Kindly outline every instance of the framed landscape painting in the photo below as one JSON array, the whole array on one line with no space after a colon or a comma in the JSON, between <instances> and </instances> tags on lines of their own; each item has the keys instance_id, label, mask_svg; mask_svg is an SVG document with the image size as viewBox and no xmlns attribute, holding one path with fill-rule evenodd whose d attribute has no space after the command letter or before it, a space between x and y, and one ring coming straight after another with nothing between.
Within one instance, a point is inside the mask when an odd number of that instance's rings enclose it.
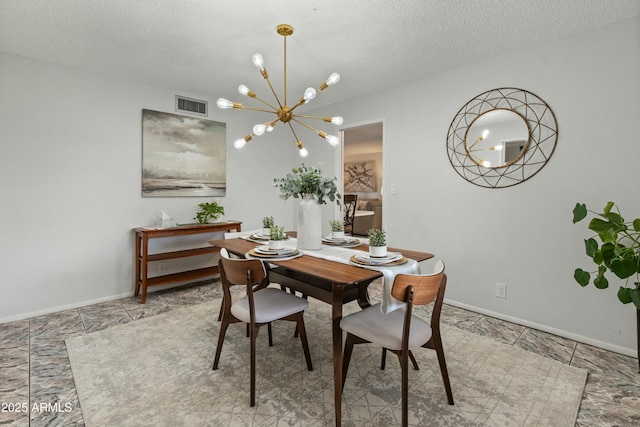
<instances>
[{"instance_id":1,"label":"framed landscape painting","mask_svg":"<svg viewBox=\"0 0 640 427\"><path fill-rule=\"evenodd\" d=\"M226 195L226 123L143 109L142 116L142 197L171 197L175 196L190 197L198 196L207 197Z\"/></svg>"}]
</instances>

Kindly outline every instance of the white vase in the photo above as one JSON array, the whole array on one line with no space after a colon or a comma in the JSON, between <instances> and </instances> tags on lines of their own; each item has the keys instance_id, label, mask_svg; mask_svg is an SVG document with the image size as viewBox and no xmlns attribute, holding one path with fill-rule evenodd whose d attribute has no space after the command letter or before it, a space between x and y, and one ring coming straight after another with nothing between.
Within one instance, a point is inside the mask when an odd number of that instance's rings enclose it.
<instances>
[{"instance_id":1,"label":"white vase","mask_svg":"<svg viewBox=\"0 0 640 427\"><path fill-rule=\"evenodd\" d=\"M384 246L369 246L369 250L371 258L372 257L385 257L387 254L387 247L386 245Z\"/></svg>"},{"instance_id":2,"label":"white vase","mask_svg":"<svg viewBox=\"0 0 640 427\"><path fill-rule=\"evenodd\" d=\"M322 220L321 209L317 201L313 195L305 195L301 201L298 210L297 248L311 250L317 250L321 249L322 239Z\"/></svg>"},{"instance_id":3,"label":"white vase","mask_svg":"<svg viewBox=\"0 0 640 427\"><path fill-rule=\"evenodd\" d=\"M270 234L270 228L268 227L264 227L263 226L262 233L265 236L269 236Z\"/></svg>"},{"instance_id":4,"label":"white vase","mask_svg":"<svg viewBox=\"0 0 640 427\"><path fill-rule=\"evenodd\" d=\"M344 238L345 234L345 232L343 231L333 231L331 234L332 237L336 239L340 238Z\"/></svg>"}]
</instances>

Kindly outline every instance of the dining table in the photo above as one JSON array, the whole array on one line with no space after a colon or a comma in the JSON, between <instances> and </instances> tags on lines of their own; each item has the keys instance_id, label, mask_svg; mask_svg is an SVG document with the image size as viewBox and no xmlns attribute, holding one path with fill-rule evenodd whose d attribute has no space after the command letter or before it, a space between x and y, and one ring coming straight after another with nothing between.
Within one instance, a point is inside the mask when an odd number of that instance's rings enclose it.
<instances>
[{"instance_id":1,"label":"dining table","mask_svg":"<svg viewBox=\"0 0 640 427\"><path fill-rule=\"evenodd\" d=\"M356 300L361 308L371 306L367 290L370 283L379 278L388 281L390 268L363 267L352 262L342 262L335 257L323 255L323 249L315 251L303 250L300 257L271 258L264 261L270 265L269 272L270 281L331 305L331 318L334 382L335 426L341 426L342 404L342 374L343 338L340 323L343 313L343 305ZM208 241L211 245L225 249L230 253L243 258L255 252L256 247L267 243L253 240L248 236ZM387 251L399 253L416 267L418 262L432 258L434 254L418 251L389 247ZM363 238L362 243L348 248L357 251L368 252L368 245ZM296 232L286 232L288 237L295 238ZM330 253L332 248L324 246L325 252Z\"/></svg>"}]
</instances>

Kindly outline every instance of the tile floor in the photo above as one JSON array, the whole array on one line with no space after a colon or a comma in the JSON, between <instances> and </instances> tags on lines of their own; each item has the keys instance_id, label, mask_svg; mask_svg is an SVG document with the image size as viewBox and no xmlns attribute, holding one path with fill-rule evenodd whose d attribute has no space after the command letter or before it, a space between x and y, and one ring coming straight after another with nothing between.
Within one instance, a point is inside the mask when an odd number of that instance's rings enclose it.
<instances>
[{"instance_id":1,"label":"tile floor","mask_svg":"<svg viewBox=\"0 0 640 427\"><path fill-rule=\"evenodd\" d=\"M125 323L220 297L219 286L210 283L184 286L149 294L146 304L142 305L134 297L7 323L0 325L0 425L16 426L80 426L84 424L66 351L64 340L69 337L98 331L114 325ZM614 353L539 331L451 306L444 305L442 316L442 322L499 340L589 371L589 375L575 426L640 426L640 377L637 359ZM376 291L375 286L372 290L373 299Z\"/></svg>"}]
</instances>

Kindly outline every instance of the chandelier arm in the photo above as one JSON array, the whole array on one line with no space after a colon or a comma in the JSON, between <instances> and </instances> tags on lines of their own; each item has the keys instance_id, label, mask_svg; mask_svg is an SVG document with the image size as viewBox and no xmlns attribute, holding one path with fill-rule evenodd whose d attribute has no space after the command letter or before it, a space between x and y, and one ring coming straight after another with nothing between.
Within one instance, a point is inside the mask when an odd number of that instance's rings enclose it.
<instances>
[{"instance_id":1,"label":"chandelier arm","mask_svg":"<svg viewBox=\"0 0 640 427\"><path fill-rule=\"evenodd\" d=\"M251 107L244 105L243 104L242 109L246 109L255 111L259 111L273 114L277 114L277 111L269 110L261 108L253 107Z\"/></svg>"},{"instance_id":2,"label":"chandelier arm","mask_svg":"<svg viewBox=\"0 0 640 427\"><path fill-rule=\"evenodd\" d=\"M268 77L264 77L267 82L278 104L281 109L283 105L281 102Z\"/></svg>"},{"instance_id":3,"label":"chandelier arm","mask_svg":"<svg viewBox=\"0 0 640 427\"><path fill-rule=\"evenodd\" d=\"M297 114L296 117L300 118L304 118L318 120L320 121L331 122L331 117L321 117L315 116L301 115Z\"/></svg>"},{"instance_id":4,"label":"chandelier arm","mask_svg":"<svg viewBox=\"0 0 640 427\"><path fill-rule=\"evenodd\" d=\"M292 120L306 127L319 135L321 134L321 131L320 131L316 129L304 122L303 122L295 117L292 117Z\"/></svg>"},{"instance_id":5,"label":"chandelier arm","mask_svg":"<svg viewBox=\"0 0 640 427\"><path fill-rule=\"evenodd\" d=\"M293 110L299 106L304 104L305 102L304 98L302 98L299 102L292 107L291 107L290 111L292 112Z\"/></svg>"},{"instance_id":6,"label":"chandelier arm","mask_svg":"<svg viewBox=\"0 0 640 427\"><path fill-rule=\"evenodd\" d=\"M288 124L292 132L295 139L296 139L296 144L299 140L299 138L298 138L296 133L291 123L290 122L286 123Z\"/></svg>"},{"instance_id":7,"label":"chandelier arm","mask_svg":"<svg viewBox=\"0 0 640 427\"><path fill-rule=\"evenodd\" d=\"M257 96L252 97L255 99L256 99L264 104L268 106L274 110L274 112L277 112L278 108L279 107L276 107L267 101Z\"/></svg>"}]
</instances>

